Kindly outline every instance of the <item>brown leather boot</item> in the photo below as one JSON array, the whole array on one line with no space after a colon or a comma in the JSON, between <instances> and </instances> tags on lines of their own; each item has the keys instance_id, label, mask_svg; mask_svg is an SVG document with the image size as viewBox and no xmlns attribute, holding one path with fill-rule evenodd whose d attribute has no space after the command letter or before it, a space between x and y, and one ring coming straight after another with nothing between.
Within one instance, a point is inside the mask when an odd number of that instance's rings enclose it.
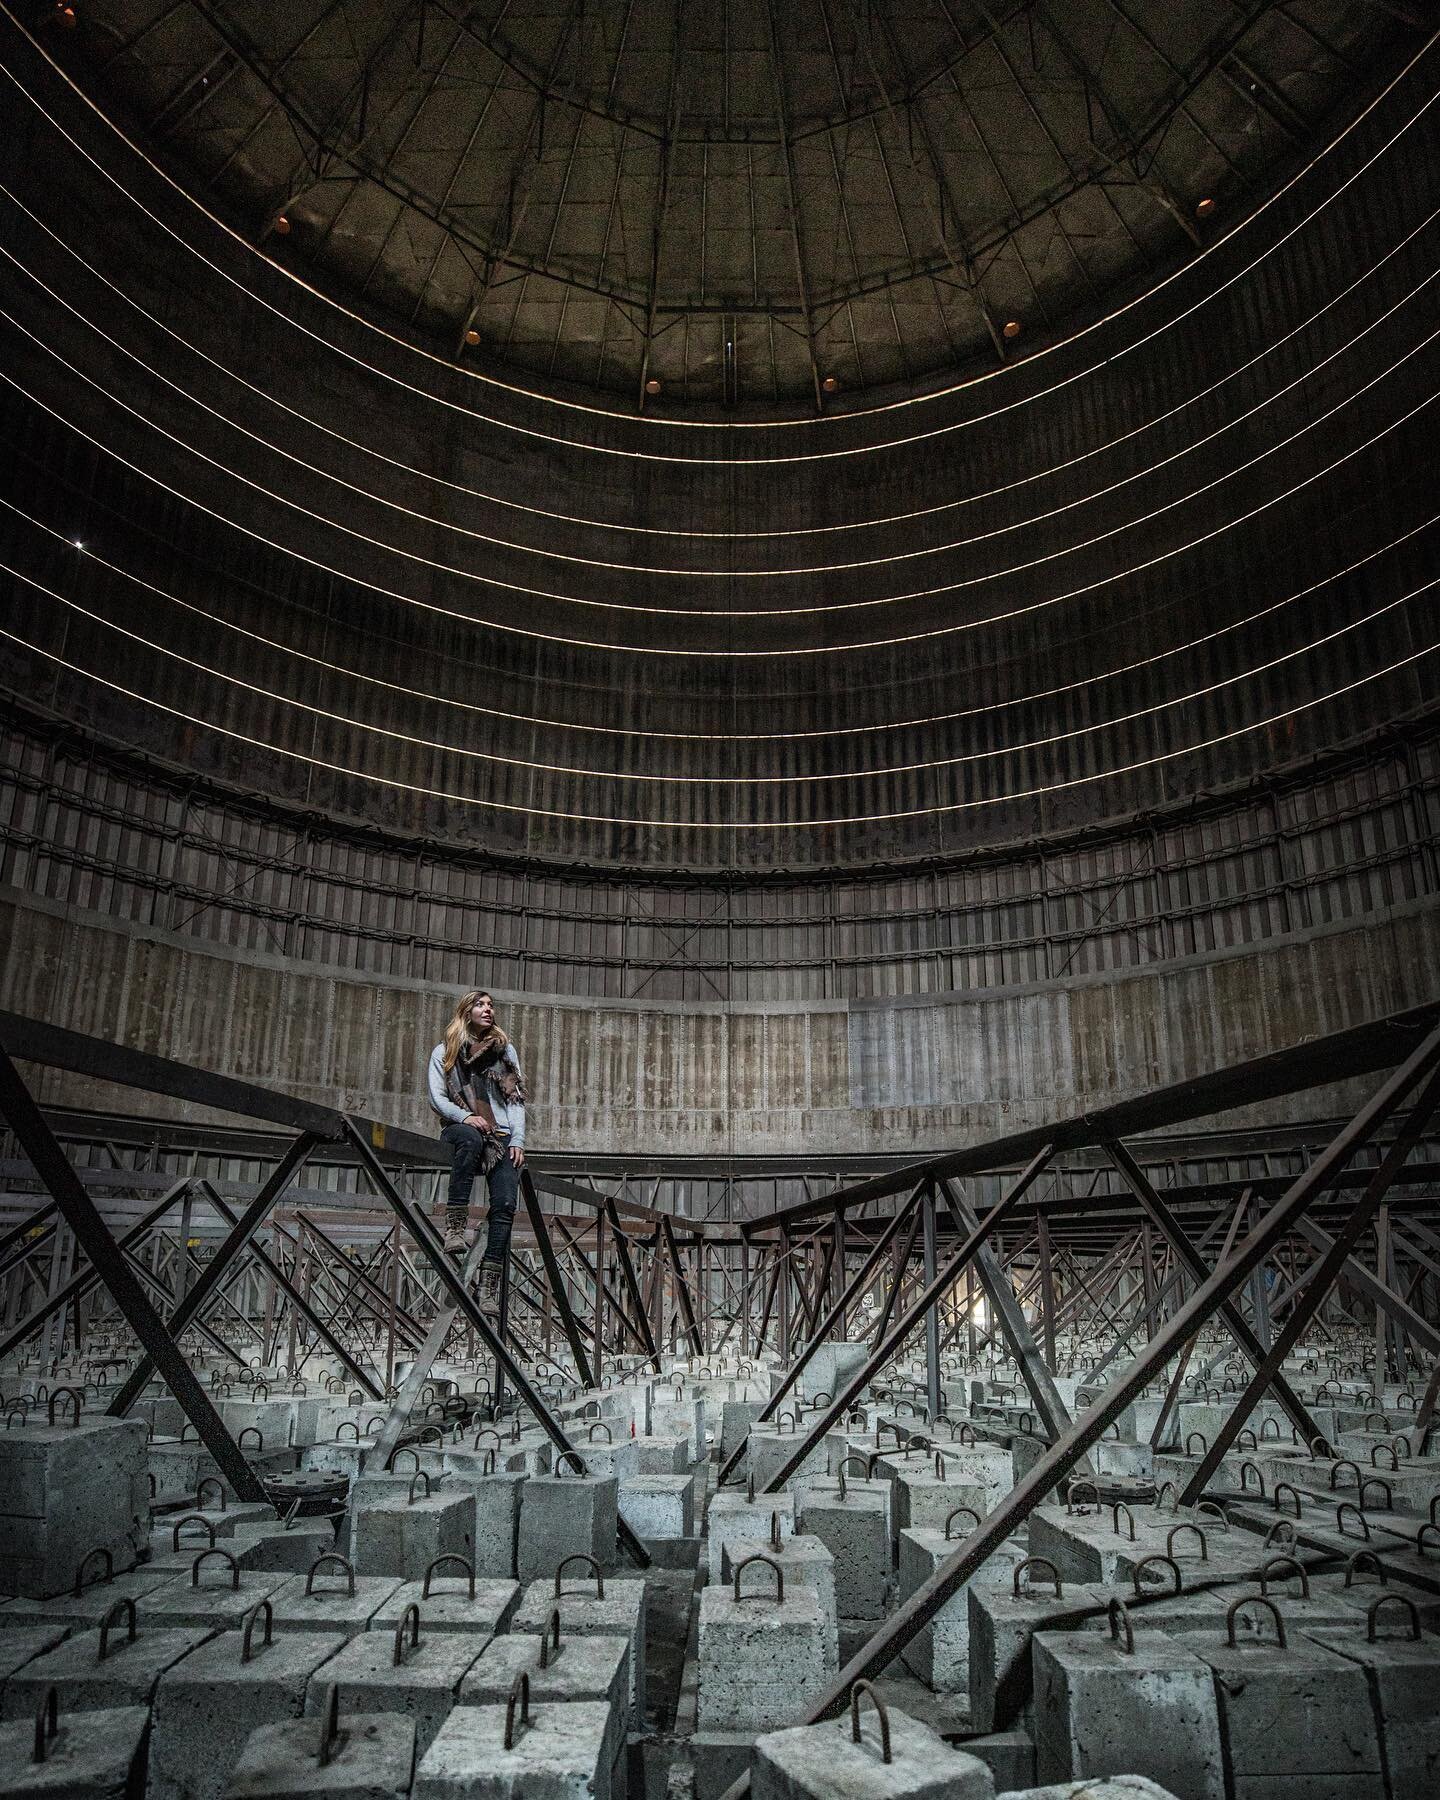
<instances>
[{"instance_id":1,"label":"brown leather boot","mask_svg":"<svg viewBox=\"0 0 1440 1800\"><path fill-rule=\"evenodd\" d=\"M500 1299L501 1265L496 1262L486 1261L482 1264L478 1302L481 1312L489 1315L498 1315Z\"/></svg>"}]
</instances>

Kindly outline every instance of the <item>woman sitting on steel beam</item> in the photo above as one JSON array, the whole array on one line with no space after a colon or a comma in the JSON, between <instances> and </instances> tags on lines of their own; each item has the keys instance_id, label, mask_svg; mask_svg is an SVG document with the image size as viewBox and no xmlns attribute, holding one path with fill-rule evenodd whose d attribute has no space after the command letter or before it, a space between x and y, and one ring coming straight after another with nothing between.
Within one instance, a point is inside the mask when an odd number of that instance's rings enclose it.
<instances>
[{"instance_id":1,"label":"woman sitting on steel beam","mask_svg":"<svg viewBox=\"0 0 1440 1800\"><path fill-rule=\"evenodd\" d=\"M445 1122L440 1134L452 1151L444 1247L449 1254L462 1255L475 1239L467 1224L471 1192L477 1171L484 1177L488 1188L489 1220L481 1274L480 1303L488 1311L498 1308L501 1273L508 1249L524 1158L525 1092L518 1056L512 1042L496 1022L493 996L482 990L463 995L429 1060L428 1085L431 1107Z\"/></svg>"}]
</instances>

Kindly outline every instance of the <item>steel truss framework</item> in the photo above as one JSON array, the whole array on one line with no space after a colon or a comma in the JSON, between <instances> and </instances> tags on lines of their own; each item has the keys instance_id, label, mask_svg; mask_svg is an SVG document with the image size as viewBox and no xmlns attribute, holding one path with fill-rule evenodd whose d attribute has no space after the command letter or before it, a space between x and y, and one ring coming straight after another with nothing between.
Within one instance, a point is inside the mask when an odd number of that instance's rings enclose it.
<instances>
[{"instance_id":1,"label":"steel truss framework","mask_svg":"<svg viewBox=\"0 0 1440 1800\"><path fill-rule=\"evenodd\" d=\"M1383 1383L1412 1384L1418 1429L1429 1427L1440 1391L1440 1159L1429 1129L1440 1095L1440 1002L1104 1109L805 1197L762 1218L699 1222L550 1168L540 1156L527 1169L499 1321L481 1314L430 1220L442 1171L435 1140L12 1015L0 1013L0 1111L9 1130L0 1165L0 1361L33 1356L49 1378L92 1380L122 1415L158 1372L239 1494L260 1499L265 1491L187 1361L194 1351L300 1378L317 1355L335 1358L360 1396L390 1406L377 1442L383 1457L414 1427L423 1382L440 1352L488 1370L494 1407L525 1406L559 1449L584 1459L551 1408L555 1396L661 1370L668 1353L698 1362L774 1353L785 1371L760 1420L799 1413L793 1453L768 1484L775 1492L869 1384L883 1382L906 1344L922 1344L928 1415L942 1413L941 1374L952 1355L1013 1370L1046 1448L1035 1469L843 1670L815 1714L834 1712L855 1680L878 1671L1102 1435L1121 1409L1178 1358L1154 1442L1182 1391L1236 1400L1183 1498L1199 1496L1260 1395L1268 1391L1305 1442L1323 1435L1279 1368L1303 1339ZM1282 1167L1213 1179L1213 1138L1181 1129L1229 1109L1395 1068L1353 1119L1297 1129ZM43 1111L16 1062L103 1079L261 1123L264 1133ZM816 1347L831 1338L868 1339L870 1355L842 1389L804 1413L795 1398ZM200 1170L198 1148L207 1137L220 1155L264 1145L248 1184ZM159 1146L170 1131L189 1144L189 1173L136 1165L135 1139ZM1053 1378L1079 1372L1094 1400L1072 1420ZM644 1548L621 1526L626 1550L643 1564ZM85 1161L102 1144L108 1167Z\"/></svg>"},{"instance_id":2,"label":"steel truss framework","mask_svg":"<svg viewBox=\"0 0 1440 1800\"><path fill-rule=\"evenodd\" d=\"M329 0L294 9L293 26L252 35L241 9L212 0L110 0L87 9L83 65L90 81L148 121L148 136L267 236L279 216L303 235L306 257L464 352L467 340L537 373L644 396L650 371L690 399L822 402L824 375L839 368L851 387L919 377L985 350L1005 358L1002 322L1014 311L1042 327L1101 297L1118 275L1163 265L1200 237L1193 208L1203 193L1241 197L1295 149L1418 16L1394 4L1352 16L1326 0L1246 0L1216 14L1112 0L1091 8L1006 4L969 19L947 4L893 11L843 0L787 8L686 8L675 0L626 0L624 7L479 7L427 0L365 6ZM749 197L738 218L726 198L743 176Z\"/></svg>"}]
</instances>

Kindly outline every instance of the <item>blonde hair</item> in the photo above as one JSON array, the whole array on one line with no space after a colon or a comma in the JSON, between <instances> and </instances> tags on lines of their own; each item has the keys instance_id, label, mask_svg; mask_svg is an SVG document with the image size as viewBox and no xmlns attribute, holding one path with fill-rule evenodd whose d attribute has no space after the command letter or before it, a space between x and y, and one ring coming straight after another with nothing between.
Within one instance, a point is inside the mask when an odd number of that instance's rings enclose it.
<instances>
[{"instance_id":1,"label":"blonde hair","mask_svg":"<svg viewBox=\"0 0 1440 1800\"><path fill-rule=\"evenodd\" d=\"M464 995L457 1004L453 1014L445 1029L443 1067L448 1072L457 1062L461 1047L469 1031L470 1014L482 997L490 997L487 990L474 990Z\"/></svg>"}]
</instances>

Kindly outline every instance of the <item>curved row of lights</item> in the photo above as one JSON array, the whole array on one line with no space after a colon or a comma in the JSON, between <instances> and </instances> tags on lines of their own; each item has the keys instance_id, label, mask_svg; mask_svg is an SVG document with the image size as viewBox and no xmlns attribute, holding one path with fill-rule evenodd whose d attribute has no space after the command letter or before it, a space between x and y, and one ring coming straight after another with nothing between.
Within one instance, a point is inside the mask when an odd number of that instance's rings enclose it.
<instances>
[{"instance_id":1,"label":"curved row of lights","mask_svg":"<svg viewBox=\"0 0 1440 1800\"><path fill-rule=\"evenodd\" d=\"M23 259L0 244L0 254L44 292L53 305L67 311L87 331L98 335L155 381L278 458L371 503L423 524L490 547L581 567L673 578L748 580L821 575L901 563L963 549L1048 522L1151 477L1249 421L1310 380L1379 327L1434 279L1440 268L1433 269L1416 286L1322 358L1307 361L1296 377L1207 433L1187 440L1180 448L1148 462L1141 471L1008 524L964 537L878 556L825 563L737 570L645 564L585 556L507 539L407 506L310 462L238 422L189 391L127 347L36 274ZM1197 394L1105 444L1030 475L922 511L929 514L975 504L1058 474L1135 438L1218 391L1224 385L1293 341L1380 271L1440 218L1437 207L1299 324ZM433 480L445 487L473 495L473 491L374 451L322 425L231 370L124 294L123 290L61 239L0 181L0 193L58 247L172 341L245 390L318 431L417 478ZM573 599L579 604L614 605L620 610L655 610L625 607L620 603L586 601L576 596L543 593L545 599ZM1203 487L1165 503L1166 511L1206 491ZM849 605L888 604L917 597L906 594ZM1152 511L1128 523L1143 523L1157 515ZM766 616L782 616L785 609L766 609ZM805 611L840 610L821 607L798 609ZM1212 487L1238 469L1206 485ZM946 590L926 590L923 598ZM1092 540L1068 548L1087 548ZM1001 569L990 578L1013 572Z\"/></svg>"},{"instance_id":2,"label":"curved row of lights","mask_svg":"<svg viewBox=\"0 0 1440 1800\"><path fill-rule=\"evenodd\" d=\"M0 625L0 639L111 692L216 736L267 754L367 784L431 799L494 811L590 825L633 826L661 830L759 832L860 827L979 811L1091 786L1144 770L1194 758L1220 745L1294 719L1377 681L1412 667L1440 651L1439 641L1360 675L1301 704L1244 723L1185 746L1139 758L1105 769L1021 789L919 807L831 817L776 820L675 820L644 815L614 815L543 807L530 800L511 802L398 780L271 743L157 699L78 664Z\"/></svg>"},{"instance_id":3,"label":"curved row of lights","mask_svg":"<svg viewBox=\"0 0 1440 1800\"><path fill-rule=\"evenodd\" d=\"M1314 653L1440 587L1440 575L1303 644L1244 669L1179 694L1089 724L1051 732L1000 747L881 766L790 775L691 775L596 768L550 762L438 740L378 725L298 699L215 667L123 626L2 561L0 570L81 618L199 674L247 694L351 730L423 750L440 752L476 762L599 781L618 781L647 786L758 788L819 787L974 766L1092 736L1138 720L1170 714Z\"/></svg>"},{"instance_id":4,"label":"curved row of lights","mask_svg":"<svg viewBox=\"0 0 1440 1800\"><path fill-rule=\"evenodd\" d=\"M590 452L646 460L704 464L770 463L875 453L965 428L994 416L994 412L906 437L846 448L804 453L797 457L778 456L754 458L673 456L655 452L627 450L545 432L494 416L480 415L424 388L417 387L357 357L300 323L230 276L142 204L159 228L221 275L223 279L290 326L387 382L392 382L437 405L459 412L471 420L482 418L495 427ZM1285 233L1244 268L1217 285L1190 306L1147 333L1138 334L1116 353L1054 384L1063 387L1119 360L1198 311L1272 254L1344 192L1416 122L1440 96L1433 95L1358 169L1328 192L1317 208ZM1063 341L1071 345L1145 302L1255 222L1354 132L1423 58L1435 40L1431 39L1362 111L1335 138L1242 222L1185 266L1148 291ZM204 207L120 130L49 56L42 46L36 46L59 77L93 115L164 183L214 227L256 256L256 248ZM451 364L351 311L293 273L272 263L285 278L365 330L429 363L453 371ZM544 395L469 369L466 377L512 394L576 412L635 423L634 414ZM718 427L710 422L675 420L658 421L651 417L647 424L732 433L749 429L771 430L800 425L814 426L818 420L768 421L729 421ZM3 73L79 154L128 198L128 191L7 70ZM945 397L1004 373L997 370L922 396L910 396L843 417L859 418ZM1017 404L1030 404L1037 396L1030 396ZM1062 347L1056 344L1040 354Z\"/></svg>"},{"instance_id":5,"label":"curved row of lights","mask_svg":"<svg viewBox=\"0 0 1440 1800\"><path fill-rule=\"evenodd\" d=\"M440 705L461 713L549 731L687 743L739 744L814 741L854 735L855 725L788 731L710 733L672 731L646 726L643 731L512 711L487 700L484 705L375 676L328 657L318 657L232 621L123 567L0 497L0 507L54 542L85 551L88 561L150 596L286 659L416 703ZM1240 632L1357 574L1440 523L1438 511L1395 538L1325 576L1232 621L1163 650L1071 681L977 705L897 720L868 722L862 727L869 736L955 724L1054 699L1081 689L1092 691L1106 683L1188 653ZM1350 515L1342 515L1333 522L1342 529Z\"/></svg>"},{"instance_id":6,"label":"curved row of lights","mask_svg":"<svg viewBox=\"0 0 1440 1800\"><path fill-rule=\"evenodd\" d=\"M1038 568L1107 540L1243 473L1333 417L1440 339L1439 325L1387 368L1299 427L1294 433L1189 494L1125 525L1001 570L882 599L774 609L704 608L679 609L583 598L484 576L404 550L323 516L225 465L150 418L66 358L2 308L0 319L112 404L197 459L255 493L358 542L434 572L535 599L569 603L591 609L680 619L713 618L728 622L747 617L772 618L867 610L901 601L937 599ZM737 649L613 643L536 629L507 618L491 617L483 620L485 630L572 647L660 657L745 658L835 655L949 637L1046 611L1152 569L1220 536L1307 488L1412 419L1438 396L1433 388L1377 432L1268 499L1185 541L1139 562L1058 593L954 624L838 644ZM108 447L106 454L186 505L306 565L370 592L458 623L476 625L473 617L348 573L290 546L284 545L194 499ZM0 378L51 416L69 424L57 411L1 369Z\"/></svg>"}]
</instances>

